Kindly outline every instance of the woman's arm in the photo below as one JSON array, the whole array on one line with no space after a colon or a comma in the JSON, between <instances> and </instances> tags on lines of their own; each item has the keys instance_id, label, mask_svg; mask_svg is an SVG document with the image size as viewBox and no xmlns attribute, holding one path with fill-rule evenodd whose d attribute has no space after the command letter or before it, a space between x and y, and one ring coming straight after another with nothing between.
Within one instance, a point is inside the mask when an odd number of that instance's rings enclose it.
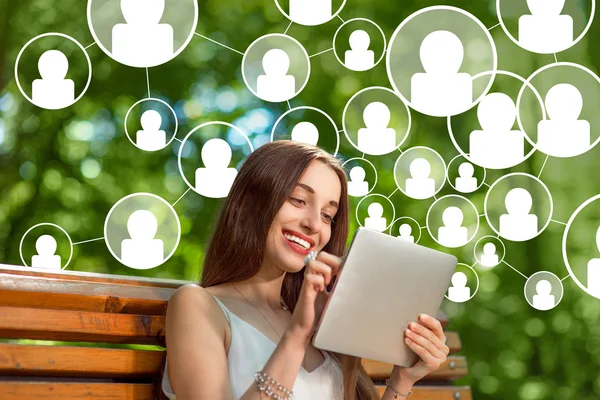
<instances>
[{"instance_id":1,"label":"woman's arm","mask_svg":"<svg viewBox=\"0 0 600 400\"><path fill-rule=\"evenodd\" d=\"M178 400L201 400L205 399L226 400L234 398L229 381L223 322L225 316L219 308L214 306L212 296L201 287L196 285L186 285L176 290L171 297L168 304L166 325L169 368L169 380ZM262 370L291 391L297 377L309 340L305 334L288 329L281 338L279 343ZM259 390L257 383L253 382L242 397L243 400L266 399Z\"/></svg>"}]
</instances>

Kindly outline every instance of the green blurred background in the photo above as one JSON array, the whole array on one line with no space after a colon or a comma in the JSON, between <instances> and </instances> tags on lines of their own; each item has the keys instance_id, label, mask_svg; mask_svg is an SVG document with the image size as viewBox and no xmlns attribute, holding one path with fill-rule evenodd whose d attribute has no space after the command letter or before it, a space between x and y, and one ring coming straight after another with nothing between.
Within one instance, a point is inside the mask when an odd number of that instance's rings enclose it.
<instances>
[{"instance_id":1,"label":"green blurred background","mask_svg":"<svg viewBox=\"0 0 600 400\"><path fill-rule=\"evenodd\" d=\"M20 95L14 77L15 62L20 49L33 37L50 31L70 35L85 46L94 43L86 20L86 2L81 0L0 0L0 263L20 265L19 243L25 231L39 222L52 222L64 228L75 242L103 237L104 220L113 203L134 192L151 192L173 203L188 189L177 169L178 141L154 154L136 149L124 134L123 123L128 108L147 95L145 70L118 65L95 45L87 49L94 69L89 91L73 107L53 112L35 107ZM541 312L529 306L523 295L524 278L504 264L489 270L478 269L480 285L477 295L465 304L444 303L443 308L451 317L450 329L460 332L471 375L457 383L472 385L475 399L600 399L600 301L584 293L571 279L564 280L565 293L562 301L553 311ZM201 123L217 120L230 122L247 132L256 148L268 141L272 125L288 105L263 103L246 89L240 71L242 56L195 35L188 47L173 61L149 70L151 94L174 106L179 122L179 139ZM128 269L112 258L103 240L76 245L69 270L198 281L205 248L221 200L204 198L191 191L175 205L182 227L182 237L175 255L161 267L146 271ZM269 33L283 33L290 24L271 0L200 0L197 32L243 52L256 38ZM319 108L331 115L340 128L343 109L354 93L369 86L390 86L383 61L371 71L357 73L345 69L330 52L311 58L312 76L302 93L290 101L292 107L307 105ZM566 222L577 206L600 191L598 147L577 158L567 159L549 158L541 176L554 198L554 220ZM489 28L497 46L500 68L526 77L555 58L551 55L535 55L517 47L496 24L495 0L453 0L446 3L470 11ZM562 260L561 245L564 225L552 222L540 237L525 243L507 243L507 262L527 276L543 269L564 278L568 273ZM340 15L345 20L361 17L376 21L389 39L401 20L422 7L437 5L434 1L349 0ZM413 111L413 127L402 149L418 145L434 147L447 163L458 154L449 138L445 119L427 117ZM337 18L322 26L309 28L293 24L288 31L312 55L331 48L333 35L342 22ZM600 62L597 46L600 26L596 20L584 39L570 49L557 55L559 60L580 63L597 72ZM412 216L424 227L426 214L433 200L413 201L397 190L391 197L397 216ZM374 192L387 196L395 191L393 169L398 153L380 157L367 157L379 170L379 180ZM522 164L508 171L487 171L489 184L507 172L539 173L546 156L538 152ZM451 251L465 264L474 264L473 247L478 238L493 233L483 218L476 238L465 247ZM345 159L361 156L342 135L339 157ZM584 16L589 15L590 1L566 1ZM484 188L467 197L483 212ZM85 77L87 67L84 61L71 65L71 73ZM22 72L28 76L36 75L36 63L24 63ZM424 230L420 244L440 248ZM447 183L438 196L455 192ZM352 213L352 230L359 226ZM353 211L360 199L352 198ZM597 257L597 251L583 257Z\"/></svg>"}]
</instances>

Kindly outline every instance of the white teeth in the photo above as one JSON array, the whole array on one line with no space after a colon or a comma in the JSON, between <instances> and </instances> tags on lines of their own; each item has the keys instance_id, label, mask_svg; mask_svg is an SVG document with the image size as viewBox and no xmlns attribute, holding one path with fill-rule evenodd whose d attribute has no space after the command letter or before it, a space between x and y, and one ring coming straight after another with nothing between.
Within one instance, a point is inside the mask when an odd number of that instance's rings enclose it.
<instances>
[{"instance_id":1,"label":"white teeth","mask_svg":"<svg viewBox=\"0 0 600 400\"><path fill-rule=\"evenodd\" d=\"M284 236L285 237L289 240L297 243L304 247L306 249L310 248L310 244L306 241L293 235L292 235L285 233Z\"/></svg>"}]
</instances>

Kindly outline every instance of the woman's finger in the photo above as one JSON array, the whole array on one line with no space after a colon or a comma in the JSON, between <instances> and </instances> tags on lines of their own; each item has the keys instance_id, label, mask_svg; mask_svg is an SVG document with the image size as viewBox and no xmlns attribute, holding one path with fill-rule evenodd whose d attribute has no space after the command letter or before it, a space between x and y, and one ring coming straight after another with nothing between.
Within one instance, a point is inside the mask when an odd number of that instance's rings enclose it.
<instances>
[{"instance_id":1,"label":"woman's finger","mask_svg":"<svg viewBox=\"0 0 600 400\"><path fill-rule=\"evenodd\" d=\"M433 331L426 327L418 323L413 322L409 324L409 330L418 334L424 337L429 341L433 343L440 351L444 352L447 347L445 343L445 337L442 332L443 340L438 337Z\"/></svg>"},{"instance_id":2,"label":"woman's finger","mask_svg":"<svg viewBox=\"0 0 600 400\"><path fill-rule=\"evenodd\" d=\"M323 275L310 273L305 276L305 280L307 280L309 284L310 284L315 287L317 287L322 292L325 288L325 283Z\"/></svg>"},{"instance_id":3,"label":"woman's finger","mask_svg":"<svg viewBox=\"0 0 600 400\"><path fill-rule=\"evenodd\" d=\"M339 273L343 261L341 258L329 253L325 252L326 251L322 251L317 254L316 260L324 263L331 267L332 271L332 275L335 276Z\"/></svg>"},{"instance_id":4,"label":"woman's finger","mask_svg":"<svg viewBox=\"0 0 600 400\"><path fill-rule=\"evenodd\" d=\"M426 365L435 370L440 366L442 361L434 356L426 349L424 347L408 338L405 338L405 342L409 348L415 352L421 359Z\"/></svg>"},{"instance_id":5,"label":"woman's finger","mask_svg":"<svg viewBox=\"0 0 600 400\"><path fill-rule=\"evenodd\" d=\"M317 274L321 274L325 278L325 282L327 285L331 281L332 275L332 268L328 265L320 261L314 260L310 260L307 266L306 274L312 273Z\"/></svg>"},{"instance_id":6,"label":"woman's finger","mask_svg":"<svg viewBox=\"0 0 600 400\"><path fill-rule=\"evenodd\" d=\"M407 338L423 347L433 356L441 359L445 358L444 351L441 349L429 338L419 334L409 329L405 331ZM435 340L438 341L440 340L435 337L434 335Z\"/></svg>"},{"instance_id":7,"label":"woman's finger","mask_svg":"<svg viewBox=\"0 0 600 400\"><path fill-rule=\"evenodd\" d=\"M445 342L446 339L443 330L443 328L440 321L426 314L421 314L418 319L434 332L436 336Z\"/></svg>"}]
</instances>

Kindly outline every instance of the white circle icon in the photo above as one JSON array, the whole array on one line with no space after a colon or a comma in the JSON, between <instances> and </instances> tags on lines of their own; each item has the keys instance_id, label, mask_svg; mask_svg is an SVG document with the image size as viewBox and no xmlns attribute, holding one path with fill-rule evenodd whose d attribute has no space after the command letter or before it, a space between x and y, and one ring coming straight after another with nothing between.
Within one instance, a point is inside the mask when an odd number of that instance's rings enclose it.
<instances>
[{"instance_id":1,"label":"white circle icon","mask_svg":"<svg viewBox=\"0 0 600 400\"><path fill-rule=\"evenodd\" d=\"M446 117L463 113L477 104L490 89L494 79L493 75L487 79L474 82L472 77L483 71L495 71L497 67L497 55L494 42L487 28L473 15L459 8L448 6L432 6L417 11L402 21L391 37L386 62L388 76L393 88L410 107L421 113L431 116Z\"/></svg>"},{"instance_id":2,"label":"white circle icon","mask_svg":"<svg viewBox=\"0 0 600 400\"><path fill-rule=\"evenodd\" d=\"M166 201L160 197L149 193L135 193L120 199L111 209L107 215L104 227L104 239L111 254L120 262L131 269L146 270L160 266L174 254L179 243L181 232L179 218L173 207Z\"/></svg>"},{"instance_id":3,"label":"white circle icon","mask_svg":"<svg viewBox=\"0 0 600 400\"><path fill-rule=\"evenodd\" d=\"M360 226L380 232L384 232L385 230L389 229L395 219L395 206L386 196L379 194L369 194L360 200L356 207L355 214L357 220ZM368 201L367 211L360 209L362 202L370 198L376 198ZM391 218L389 218L389 212L390 208L392 212ZM383 204L386 204L390 207L385 208Z\"/></svg>"},{"instance_id":4,"label":"white circle icon","mask_svg":"<svg viewBox=\"0 0 600 400\"><path fill-rule=\"evenodd\" d=\"M82 98L90 85L92 74L92 66L88 53L80 43L68 35L53 32L39 35L28 41L17 56L14 70L16 83L22 95L33 104L41 108L52 110L62 109L71 106ZM83 87L78 87L77 82L71 79L71 70L77 70L71 61L77 58L72 51L68 58L63 51L56 49L42 43L46 38L58 37L67 39L67 44L73 44L73 48L82 52L87 63L88 71L87 78ZM19 66L25 56L27 62L36 62L39 75L39 79L35 79L31 82L22 82ZM26 57L24 53L35 44L39 44L36 49L31 51L37 53ZM36 60L29 60L33 56ZM78 61L83 62L81 56Z\"/></svg>"},{"instance_id":5,"label":"white circle icon","mask_svg":"<svg viewBox=\"0 0 600 400\"><path fill-rule=\"evenodd\" d=\"M66 268L69 264L73 255L73 243L69 235L66 230L58 225L51 223L39 223L28 229L22 237L19 246L19 252L21 260L25 266L30 266L34 268L53 270L61 270ZM26 238L35 232L35 244L27 243ZM69 255L65 258L65 249L68 243ZM59 239L64 235L66 240ZM31 260L31 263L26 262L27 258Z\"/></svg>"},{"instance_id":6,"label":"white circle icon","mask_svg":"<svg viewBox=\"0 0 600 400\"><path fill-rule=\"evenodd\" d=\"M268 34L257 39L247 49L242 60L242 75L246 85L252 93L264 101L273 102L284 102L293 98L303 90L309 80L310 72L310 62L308 54L304 48L296 39L284 34Z\"/></svg>"},{"instance_id":7,"label":"white circle icon","mask_svg":"<svg viewBox=\"0 0 600 400\"><path fill-rule=\"evenodd\" d=\"M172 107L163 100L154 98L147 98L136 102L128 111L125 117L124 125L126 136L132 144L141 150L148 151L158 151L168 146L175 138L178 128L178 122L176 114ZM132 122L132 113L137 118ZM135 130L130 131L129 127L135 127Z\"/></svg>"},{"instance_id":8,"label":"white circle icon","mask_svg":"<svg viewBox=\"0 0 600 400\"><path fill-rule=\"evenodd\" d=\"M527 280L524 289L524 294L527 301L533 308L542 311L550 310L556 307L562 299L564 291L562 281L553 273L546 271L539 271L530 276Z\"/></svg>"},{"instance_id":9,"label":"white circle icon","mask_svg":"<svg viewBox=\"0 0 600 400\"><path fill-rule=\"evenodd\" d=\"M574 2L562 0L504 0L496 0L496 10L500 25L510 40L525 50L541 54L549 54L561 52L570 48L579 42L589 30L594 19L595 11L595 0L588 0L591 4L591 10L589 16L582 12L582 2ZM507 22L512 26L517 25L517 29L508 29ZM577 35L576 31L579 27L581 33Z\"/></svg>"},{"instance_id":10,"label":"white circle icon","mask_svg":"<svg viewBox=\"0 0 600 400\"><path fill-rule=\"evenodd\" d=\"M394 166L394 179L397 186L400 191L407 196L413 199L421 200L433 197L443 188L446 180L446 165L442 157L434 150L430 148L421 146L416 146L402 153L398 158Z\"/></svg>"},{"instance_id":11,"label":"white circle icon","mask_svg":"<svg viewBox=\"0 0 600 400\"><path fill-rule=\"evenodd\" d=\"M245 133L235 126L225 122L215 121L202 124L195 128L186 135L179 148L178 159L179 170L183 179L190 188L200 195L211 198L223 198L227 197L238 172L238 165L254 150L252 144Z\"/></svg>"},{"instance_id":12,"label":"white circle icon","mask_svg":"<svg viewBox=\"0 0 600 400\"><path fill-rule=\"evenodd\" d=\"M405 102L393 91L384 87L369 87L358 92L351 97L344 109L342 118L344 133L350 144L360 152L370 155L385 155L398 150L408 137L411 126L411 113Z\"/></svg>"},{"instance_id":13,"label":"white circle icon","mask_svg":"<svg viewBox=\"0 0 600 400\"><path fill-rule=\"evenodd\" d=\"M93 37L99 48L114 60L124 65L140 68L147 68L164 64L178 56L187 46L193 37L196 29L198 17L198 6L196 0L117 0L113 1L97 0L88 0L87 11L88 26Z\"/></svg>"},{"instance_id":14,"label":"white circle icon","mask_svg":"<svg viewBox=\"0 0 600 400\"><path fill-rule=\"evenodd\" d=\"M486 219L491 229L504 239L519 242L531 240L541 234L550 223L553 212L553 202L551 193L545 184L537 177L524 173L511 173L500 178L491 185L484 200L484 211Z\"/></svg>"},{"instance_id":15,"label":"white circle icon","mask_svg":"<svg viewBox=\"0 0 600 400\"><path fill-rule=\"evenodd\" d=\"M334 36L333 43L333 49L336 59L347 68L353 71L366 71L371 69L378 65L384 58L387 48L387 42L384 31L375 23L369 19L361 18L356 18L344 22L337 30Z\"/></svg>"},{"instance_id":16,"label":"white circle icon","mask_svg":"<svg viewBox=\"0 0 600 400\"><path fill-rule=\"evenodd\" d=\"M323 111L314 107L304 106L294 108L287 111L280 116L275 123L271 132L270 140L292 140L306 143L322 148L336 156L338 152L340 143L339 132L334 120L327 114Z\"/></svg>"},{"instance_id":17,"label":"white circle icon","mask_svg":"<svg viewBox=\"0 0 600 400\"><path fill-rule=\"evenodd\" d=\"M458 263L455 272L451 278L451 284L445 296L448 300L457 303L463 303L468 301L475 296L479 288L479 277L476 271L469 265L462 263Z\"/></svg>"},{"instance_id":18,"label":"white circle icon","mask_svg":"<svg viewBox=\"0 0 600 400\"><path fill-rule=\"evenodd\" d=\"M283 15L295 23L306 26L314 26L323 24L335 18L342 10L347 0L289 0L285 1L279 0L274 0L277 7Z\"/></svg>"}]
</instances>

